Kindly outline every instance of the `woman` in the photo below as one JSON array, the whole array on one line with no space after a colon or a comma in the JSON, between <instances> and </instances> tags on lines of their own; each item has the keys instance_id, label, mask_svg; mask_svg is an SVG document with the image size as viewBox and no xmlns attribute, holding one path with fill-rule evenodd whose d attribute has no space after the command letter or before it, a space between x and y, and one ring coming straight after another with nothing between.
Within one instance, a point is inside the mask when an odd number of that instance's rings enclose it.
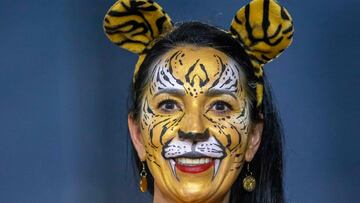
<instances>
[{"instance_id":1,"label":"woman","mask_svg":"<svg viewBox=\"0 0 360 203\"><path fill-rule=\"evenodd\" d=\"M264 78L263 65L280 54L291 43L293 30L292 21L286 10L275 2L270 0L255 0L238 11L231 25L230 32L208 25L196 22L184 23L174 28L169 17L158 4L151 1L137 1L123 0L118 2L110 9L105 18L104 26L106 33L110 40L121 47L140 55L134 74L132 90L132 107L129 112L128 123L132 141L137 154L141 179L139 188L145 192L148 184L155 203L169 202L283 202L282 171L282 135L276 112L272 104L268 84Z\"/></svg>"}]
</instances>

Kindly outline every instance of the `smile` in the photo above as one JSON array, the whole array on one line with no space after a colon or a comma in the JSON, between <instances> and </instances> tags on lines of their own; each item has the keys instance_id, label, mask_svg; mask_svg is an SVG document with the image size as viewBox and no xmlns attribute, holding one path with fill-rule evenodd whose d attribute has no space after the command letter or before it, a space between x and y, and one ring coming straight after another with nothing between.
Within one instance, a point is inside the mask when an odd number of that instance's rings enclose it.
<instances>
[{"instance_id":1,"label":"smile","mask_svg":"<svg viewBox=\"0 0 360 203\"><path fill-rule=\"evenodd\" d=\"M192 158L182 157L178 157L180 158L171 159L169 160L171 167L172 171L176 177L176 169L177 169L182 172L187 173L195 174L204 172L208 170L212 167L214 168L213 178L215 176L219 168L220 162L222 160L208 157Z\"/></svg>"},{"instance_id":2,"label":"smile","mask_svg":"<svg viewBox=\"0 0 360 203\"><path fill-rule=\"evenodd\" d=\"M167 160L174 176L178 179L176 171L180 171L184 173L196 174L204 172L213 169L213 174L212 179L216 176L221 164L221 160L226 157L226 153L225 148L214 136L210 136L207 140L200 142L193 143L193 142L187 140L183 141L178 139L177 137L168 141L164 146L162 153L163 157Z\"/></svg>"}]
</instances>

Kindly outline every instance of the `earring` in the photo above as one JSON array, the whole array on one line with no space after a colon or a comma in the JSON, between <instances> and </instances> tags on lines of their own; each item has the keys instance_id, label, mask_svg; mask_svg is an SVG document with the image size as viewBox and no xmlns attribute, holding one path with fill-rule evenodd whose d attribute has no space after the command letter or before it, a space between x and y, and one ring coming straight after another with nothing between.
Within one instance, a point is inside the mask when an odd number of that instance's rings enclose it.
<instances>
[{"instance_id":1,"label":"earring","mask_svg":"<svg viewBox=\"0 0 360 203\"><path fill-rule=\"evenodd\" d=\"M243 180L243 186L244 190L248 191L246 192L250 192L254 191L254 190L256 186L256 181L254 177L252 176L252 172L250 170L250 165L251 164L247 163L247 174L245 178Z\"/></svg>"},{"instance_id":2,"label":"earring","mask_svg":"<svg viewBox=\"0 0 360 203\"><path fill-rule=\"evenodd\" d=\"M140 187L139 187L141 191L142 192L146 192L148 188L147 179L147 173L145 167L145 161L142 161L142 169L140 173L140 178L141 176L140 183Z\"/></svg>"}]
</instances>

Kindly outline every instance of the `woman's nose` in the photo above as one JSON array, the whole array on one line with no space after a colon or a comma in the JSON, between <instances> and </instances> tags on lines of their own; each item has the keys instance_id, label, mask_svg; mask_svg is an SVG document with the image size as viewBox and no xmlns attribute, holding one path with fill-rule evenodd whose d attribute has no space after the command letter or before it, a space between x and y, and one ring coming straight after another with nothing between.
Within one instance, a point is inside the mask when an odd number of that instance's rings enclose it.
<instances>
[{"instance_id":1,"label":"woman's nose","mask_svg":"<svg viewBox=\"0 0 360 203\"><path fill-rule=\"evenodd\" d=\"M187 133L191 133L195 135L198 134L203 134L206 130L204 115L203 116L202 109L203 108L200 103L201 102L193 102L187 109L184 116L183 120L183 124L180 130L183 132Z\"/></svg>"},{"instance_id":2,"label":"woman's nose","mask_svg":"<svg viewBox=\"0 0 360 203\"><path fill-rule=\"evenodd\" d=\"M180 140L190 140L194 143L208 140L210 136L209 134L209 130L207 128L204 132L200 133L186 132L185 132L180 129L178 133L178 135Z\"/></svg>"}]
</instances>

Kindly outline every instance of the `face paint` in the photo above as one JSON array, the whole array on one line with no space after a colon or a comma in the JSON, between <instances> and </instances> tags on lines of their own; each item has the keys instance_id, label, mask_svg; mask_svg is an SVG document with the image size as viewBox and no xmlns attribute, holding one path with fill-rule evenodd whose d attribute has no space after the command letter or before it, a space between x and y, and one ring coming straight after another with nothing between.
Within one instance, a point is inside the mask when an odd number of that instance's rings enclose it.
<instances>
[{"instance_id":1,"label":"face paint","mask_svg":"<svg viewBox=\"0 0 360 203\"><path fill-rule=\"evenodd\" d=\"M182 202L217 202L225 196L236 179L243 165L248 136L248 130L250 123L248 97L244 88L245 79L238 64L232 59L223 53L212 48L187 46L175 48L168 52L155 63L149 84L144 94L140 119L141 133L143 137L147 163L155 181L155 186L160 190L162 194L175 201Z\"/></svg>"}]
</instances>

